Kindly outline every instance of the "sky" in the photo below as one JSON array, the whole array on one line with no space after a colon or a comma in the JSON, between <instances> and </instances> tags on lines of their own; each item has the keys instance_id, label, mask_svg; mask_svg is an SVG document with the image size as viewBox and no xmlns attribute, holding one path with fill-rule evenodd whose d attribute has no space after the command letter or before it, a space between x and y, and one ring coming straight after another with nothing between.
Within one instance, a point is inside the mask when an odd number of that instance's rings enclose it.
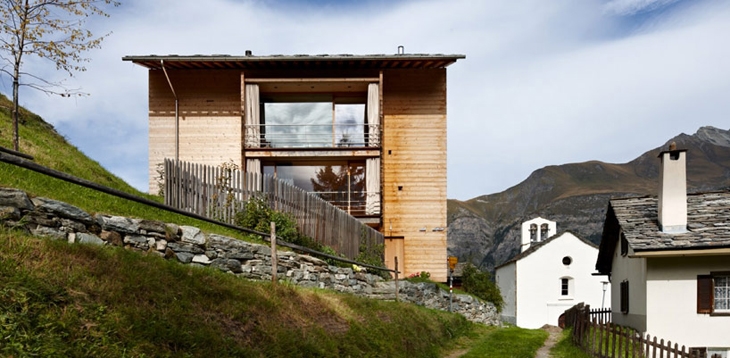
<instances>
[{"instance_id":1,"label":"sky","mask_svg":"<svg viewBox=\"0 0 730 358\"><path fill-rule=\"evenodd\" d=\"M597 160L613 163L625 163L681 133L692 134L705 125L730 130L730 0L291 0L122 0L122 6L109 9L110 18L91 18L86 24L96 35L111 32L99 49L87 52L86 70L69 79L47 62L29 58L24 69L50 79L60 80L89 94L83 97L61 98L26 89L21 92L20 104L39 114L81 151L140 190L147 190L147 94L147 69L121 60L124 55L217 54L242 55L249 49L256 55L333 54L395 54L401 44L407 53L462 54L467 57L447 67L448 110L448 198L464 200L502 191L526 179L532 171L546 166ZM12 90L8 78L1 78L0 91L9 96Z\"/></svg>"}]
</instances>

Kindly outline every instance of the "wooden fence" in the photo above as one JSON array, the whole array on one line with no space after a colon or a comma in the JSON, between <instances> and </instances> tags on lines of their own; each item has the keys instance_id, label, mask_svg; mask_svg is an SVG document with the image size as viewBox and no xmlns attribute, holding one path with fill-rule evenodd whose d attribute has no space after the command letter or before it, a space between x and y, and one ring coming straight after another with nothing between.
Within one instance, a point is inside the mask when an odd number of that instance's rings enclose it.
<instances>
[{"instance_id":1,"label":"wooden fence","mask_svg":"<svg viewBox=\"0 0 730 358\"><path fill-rule=\"evenodd\" d=\"M679 347L676 342L672 346L672 342L642 334L634 329L613 324L608 320L604 320L608 317L599 310L591 311L590 306L580 303L565 312L565 319L566 327L572 327L572 339L574 344L580 347L592 357L609 358L630 358L634 357L649 358L707 358L705 353L694 349L689 349L684 346Z\"/></svg>"},{"instance_id":2,"label":"wooden fence","mask_svg":"<svg viewBox=\"0 0 730 358\"><path fill-rule=\"evenodd\" d=\"M355 259L362 248L374 253L384 242L383 235L336 206L289 183L264 174L243 172L232 166L211 166L165 159L164 164L164 188L165 204L200 215L232 224L236 213L244 209L246 202L254 198L261 198L272 209L289 214L295 219L301 233L332 249L350 259Z\"/></svg>"}]
</instances>

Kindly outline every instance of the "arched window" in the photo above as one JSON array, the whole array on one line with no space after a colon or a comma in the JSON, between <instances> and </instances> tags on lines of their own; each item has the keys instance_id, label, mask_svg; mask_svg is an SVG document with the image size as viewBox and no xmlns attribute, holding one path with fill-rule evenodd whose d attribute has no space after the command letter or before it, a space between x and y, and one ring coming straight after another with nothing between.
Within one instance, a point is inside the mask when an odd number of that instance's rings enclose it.
<instances>
[{"instance_id":1,"label":"arched window","mask_svg":"<svg viewBox=\"0 0 730 358\"><path fill-rule=\"evenodd\" d=\"M541 230L540 228L541 234L541 240L543 240L547 238L549 234L549 227L547 223L545 223L541 225Z\"/></svg>"},{"instance_id":2,"label":"arched window","mask_svg":"<svg viewBox=\"0 0 730 358\"><path fill-rule=\"evenodd\" d=\"M531 242L535 242L538 241L537 238L537 225L533 223L533 224L530 225L530 240Z\"/></svg>"}]
</instances>

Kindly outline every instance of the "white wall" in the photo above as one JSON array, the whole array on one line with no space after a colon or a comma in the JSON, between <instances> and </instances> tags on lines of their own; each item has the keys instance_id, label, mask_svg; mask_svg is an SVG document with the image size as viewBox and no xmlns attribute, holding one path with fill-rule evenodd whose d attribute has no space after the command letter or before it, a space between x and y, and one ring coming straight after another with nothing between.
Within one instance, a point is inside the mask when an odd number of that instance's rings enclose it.
<instances>
[{"instance_id":1,"label":"white wall","mask_svg":"<svg viewBox=\"0 0 730 358\"><path fill-rule=\"evenodd\" d=\"M495 274L495 281L499 288L504 302L501 314L504 322L516 325L516 263L514 262L497 268Z\"/></svg>"},{"instance_id":2,"label":"white wall","mask_svg":"<svg viewBox=\"0 0 730 358\"><path fill-rule=\"evenodd\" d=\"M587 244L570 233L563 233L534 252L518 261L516 267L517 278L516 293L517 300L516 304L517 326L525 328L539 328L546 324L557 326L559 315L569 308L578 303L583 302L594 308L600 308L603 292L601 281L605 280L605 276L593 276L598 249ZM561 296L561 277L572 277L572 285L569 296L565 297ZM571 257L572 261L570 265L564 265L561 260L566 256ZM606 305L610 296L610 288L606 295Z\"/></svg>"},{"instance_id":3,"label":"white wall","mask_svg":"<svg viewBox=\"0 0 730 358\"><path fill-rule=\"evenodd\" d=\"M696 313L697 274L708 274L712 271L730 271L730 255L720 256L663 258L655 258L647 259L647 333L662 339L690 347L730 347L730 316L714 316Z\"/></svg>"},{"instance_id":4,"label":"white wall","mask_svg":"<svg viewBox=\"0 0 730 358\"><path fill-rule=\"evenodd\" d=\"M621 256L620 239L614 251L611 280L612 292L611 296L612 322L620 325L632 327L640 331L645 331L646 327L646 263L644 258L629 258L635 253L630 249L626 256ZM620 283L625 280L629 280L629 313L625 314L621 312L620 299Z\"/></svg>"}]
</instances>

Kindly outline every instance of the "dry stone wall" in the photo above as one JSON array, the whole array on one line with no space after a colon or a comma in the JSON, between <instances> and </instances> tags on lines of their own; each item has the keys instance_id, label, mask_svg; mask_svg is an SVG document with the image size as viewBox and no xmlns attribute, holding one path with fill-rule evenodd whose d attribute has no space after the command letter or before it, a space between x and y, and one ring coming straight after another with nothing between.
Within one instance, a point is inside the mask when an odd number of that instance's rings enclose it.
<instances>
[{"instance_id":1,"label":"dry stone wall","mask_svg":"<svg viewBox=\"0 0 730 358\"><path fill-rule=\"evenodd\" d=\"M41 197L29 198L25 192L14 189L0 188L0 223L5 226L28 231L34 235L75 243L118 246L155 255L184 264L213 268L245 278L256 280L271 280L271 250L270 246L251 243L215 234L205 234L199 228L155 221L99 214L93 216L77 207L58 201ZM317 258L288 251L277 251L277 276L280 281L286 281L299 286L334 290L375 299L395 300L396 282L361 270L332 266ZM406 281L398 281L398 299L434 309L449 310L449 293L432 283L413 283ZM454 294L452 309L472 321L492 325L500 325L499 316L494 306L467 295Z\"/></svg>"}]
</instances>

